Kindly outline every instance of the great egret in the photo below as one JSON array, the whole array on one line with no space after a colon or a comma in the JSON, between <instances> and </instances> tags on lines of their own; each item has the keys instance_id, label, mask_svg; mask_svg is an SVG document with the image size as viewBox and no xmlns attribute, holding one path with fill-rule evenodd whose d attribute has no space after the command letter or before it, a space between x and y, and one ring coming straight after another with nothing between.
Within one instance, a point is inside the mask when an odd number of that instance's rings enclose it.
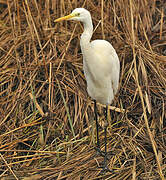
<instances>
[{"instance_id":1,"label":"great egret","mask_svg":"<svg viewBox=\"0 0 166 180\"><path fill-rule=\"evenodd\" d=\"M107 125L108 127L107 117L108 105L111 104L115 94L117 93L119 81L120 65L118 55L113 47L108 41L104 40L98 40L90 41L93 33L93 26L91 16L89 11L83 8L77 8L72 11L72 13L66 16L56 19L55 22L58 22L64 20L70 20L81 21L84 26L84 31L81 36L80 43L81 49L83 56L83 68L85 76L87 83L87 90L89 95L94 101L94 107L96 124L97 136L97 150L102 154L100 147L99 136L98 132L99 126L97 116L97 112L96 101L102 104L106 105L105 112L106 124L105 122L104 131L105 136L104 140L105 142L104 163L103 170L110 170L107 166Z\"/></svg>"}]
</instances>

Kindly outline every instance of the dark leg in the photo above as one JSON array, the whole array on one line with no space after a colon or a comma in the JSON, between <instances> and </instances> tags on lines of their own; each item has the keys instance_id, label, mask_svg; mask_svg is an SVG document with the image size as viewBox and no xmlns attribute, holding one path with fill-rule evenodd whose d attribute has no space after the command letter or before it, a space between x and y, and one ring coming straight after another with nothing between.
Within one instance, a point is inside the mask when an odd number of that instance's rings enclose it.
<instances>
[{"instance_id":1,"label":"dark leg","mask_svg":"<svg viewBox=\"0 0 166 180\"><path fill-rule=\"evenodd\" d=\"M104 161L104 165L105 169L109 169L107 167L107 133L108 121L107 117L108 118L107 116L108 112L108 106L106 106L105 111L105 118L104 131L105 139L104 137L105 149Z\"/></svg>"},{"instance_id":2,"label":"dark leg","mask_svg":"<svg viewBox=\"0 0 166 180\"><path fill-rule=\"evenodd\" d=\"M100 151L100 147L99 134L99 126L97 116L97 111L96 100L94 100L94 106L95 118L96 124L97 138L97 151Z\"/></svg>"},{"instance_id":3,"label":"dark leg","mask_svg":"<svg viewBox=\"0 0 166 180\"><path fill-rule=\"evenodd\" d=\"M104 157L105 157L105 152L101 151L100 145L99 134L99 129L98 116L97 109L96 100L94 100L94 109L95 117L96 125L97 139L97 147L95 147L95 149L97 152L99 154Z\"/></svg>"},{"instance_id":4,"label":"dark leg","mask_svg":"<svg viewBox=\"0 0 166 180\"><path fill-rule=\"evenodd\" d=\"M108 160L107 155L107 134L108 120L108 115L107 117L108 113L108 106L106 106L105 111L105 117L104 132L104 137L105 135L104 140L105 147L104 158L104 164L103 164L101 173L104 173L105 171L114 172L114 171L109 169L107 165L107 158Z\"/></svg>"},{"instance_id":5,"label":"dark leg","mask_svg":"<svg viewBox=\"0 0 166 180\"><path fill-rule=\"evenodd\" d=\"M107 115L108 113L108 106L106 106L105 111L105 117L104 132L104 137L105 135L104 139L105 149L104 153L103 150L102 152L100 148L99 133L99 126L97 116L97 111L96 100L94 100L94 107L95 119L96 123L97 139L97 147L95 148L97 152L99 152L101 156L104 156L104 162L103 166L99 167L102 168L101 174L102 173L106 171L112 172L114 172L110 170L107 165L107 135L108 119Z\"/></svg>"}]
</instances>

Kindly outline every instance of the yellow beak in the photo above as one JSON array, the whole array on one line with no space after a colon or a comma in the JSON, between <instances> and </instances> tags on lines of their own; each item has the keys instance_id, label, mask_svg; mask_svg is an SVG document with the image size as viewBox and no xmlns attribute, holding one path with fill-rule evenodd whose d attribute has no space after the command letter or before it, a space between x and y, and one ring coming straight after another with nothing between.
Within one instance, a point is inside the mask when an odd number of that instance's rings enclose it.
<instances>
[{"instance_id":1,"label":"yellow beak","mask_svg":"<svg viewBox=\"0 0 166 180\"><path fill-rule=\"evenodd\" d=\"M59 22L65 20L67 20L75 16L73 15L75 14L69 14L69 15L59 18L53 21L55 22Z\"/></svg>"}]
</instances>

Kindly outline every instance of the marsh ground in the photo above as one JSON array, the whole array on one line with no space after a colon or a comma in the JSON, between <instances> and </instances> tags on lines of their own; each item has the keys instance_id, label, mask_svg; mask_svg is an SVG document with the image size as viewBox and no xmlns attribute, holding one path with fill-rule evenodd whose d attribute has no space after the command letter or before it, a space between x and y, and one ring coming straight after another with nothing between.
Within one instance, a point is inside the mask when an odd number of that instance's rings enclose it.
<instances>
[{"instance_id":1,"label":"marsh ground","mask_svg":"<svg viewBox=\"0 0 166 180\"><path fill-rule=\"evenodd\" d=\"M150 1L144 0L110 0L92 1L80 0L65 0L50 1L26 0L22 1L16 0L11 1L3 0L0 4L0 127L0 179L76 179L124 179L148 179L152 180L163 179L166 174L166 140L165 136L166 126L164 119L166 118L166 29L165 25L166 15L166 3L161 0ZM118 54L121 65L120 85L118 93L111 107L108 134L108 141L109 150L114 154L109 157L109 167L115 171L101 175L98 166L104 158L96 155L94 148L95 144L95 128L93 110L93 103L86 93L86 84L82 68L82 57L79 42L80 36L83 30L81 23L70 22L54 23L54 19L69 13L76 7L84 7L90 11L95 29L92 39L106 39L112 43ZM98 103L98 109L100 113L100 138L103 143L104 137L102 126L104 119L103 106Z\"/></svg>"}]
</instances>

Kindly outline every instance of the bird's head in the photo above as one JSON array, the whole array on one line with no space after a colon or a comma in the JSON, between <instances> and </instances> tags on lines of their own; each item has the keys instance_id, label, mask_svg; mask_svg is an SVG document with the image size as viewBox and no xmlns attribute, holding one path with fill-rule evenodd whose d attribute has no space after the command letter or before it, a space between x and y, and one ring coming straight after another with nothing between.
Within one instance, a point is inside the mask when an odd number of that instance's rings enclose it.
<instances>
[{"instance_id":1,"label":"bird's head","mask_svg":"<svg viewBox=\"0 0 166 180\"><path fill-rule=\"evenodd\" d=\"M72 20L84 22L87 21L85 20L91 18L89 11L83 8L77 8L73 10L72 13L66 16L56 19L54 22L58 22L64 20Z\"/></svg>"}]
</instances>

